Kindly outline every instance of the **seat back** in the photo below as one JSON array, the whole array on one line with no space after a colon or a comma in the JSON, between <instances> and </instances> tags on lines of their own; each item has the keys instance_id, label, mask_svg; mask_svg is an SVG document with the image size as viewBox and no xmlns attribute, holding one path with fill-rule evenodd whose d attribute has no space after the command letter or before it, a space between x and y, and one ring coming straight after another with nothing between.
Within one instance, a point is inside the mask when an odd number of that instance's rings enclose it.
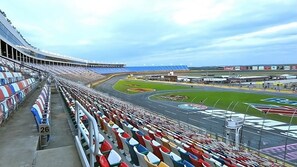
<instances>
[{"instance_id":1,"label":"seat back","mask_svg":"<svg viewBox=\"0 0 297 167\"><path fill-rule=\"evenodd\" d=\"M130 156L132 161L135 165L139 166L139 163L138 158L136 154L136 153L133 148L134 148L134 146L130 144L128 140L126 140L126 143L128 147Z\"/></svg>"},{"instance_id":2,"label":"seat back","mask_svg":"<svg viewBox=\"0 0 297 167\"><path fill-rule=\"evenodd\" d=\"M100 167L110 167L110 166L105 156L104 157L103 155L99 157L99 161ZM98 159L97 160L98 162Z\"/></svg>"},{"instance_id":3,"label":"seat back","mask_svg":"<svg viewBox=\"0 0 297 167\"><path fill-rule=\"evenodd\" d=\"M129 133L128 135L127 133L127 137L124 137L126 133L125 131L123 134L119 134L119 136L121 140L123 147L123 149L126 155L127 155L131 154L129 152L128 144L127 146L126 139L127 141L130 137Z\"/></svg>"},{"instance_id":4,"label":"seat back","mask_svg":"<svg viewBox=\"0 0 297 167\"><path fill-rule=\"evenodd\" d=\"M187 162L191 161L189 155L189 153L185 150L183 148L179 148L179 150L178 150L180 154L180 157L183 159L189 161Z\"/></svg>"},{"instance_id":5,"label":"seat back","mask_svg":"<svg viewBox=\"0 0 297 167\"><path fill-rule=\"evenodd\" d=\"M162 153L163 160L166 164L170 166L170 167L173 166L173 163L171 158L169 152L165 151L167 150L162 149L162 146L160 149L161 155Z\"/></svg>"},{"instance_id":6,"label":"seat back","mask_svg":"<svg viewBox=\"0 0 297 167\"><path fill-rule=\"evenodd\" d=\"M173 166L176 167L184 167L184 163L181 161L176 161L173 159L172 158Z\"/></svg>"},{"instance_id":7,"label":"seat back","mask_svg":"<svg viewBox=\"0 0 297 167\"><path fill-rule=\"evenodd\" d=\"M104 140L100 148L101 153L105 155L108 155L109 153L112 149L112 145L106 140Z\"/></svg>"},{"instance_id":8,"label":"seat back","mask_svg":"<svg viewBox=\"0 0 297 167\"><path fill-rule=\"evenodd\" d=\"M142 153L138 151L137 146L134 146L133 148L137 156L139 163L140 166L143 167L148 167L148 166L145 160L145 154Z\"/></svg>"},{"instance_id":9,"label":"seat back","mask_svg":"<svg viewBox=\"0 0 297 167\"><path fill-rule=\"evenodd\" d=\"M158 164L158 167L169 167L167 164L162 161Z\"/></svg>"},{"instance_id":10,"label":"seat back","mask_svg":"<svg viewBox=\"0 0 297 167\"><path fill-rule=\"evenodd\" d=\"M185 167L195 167L193 164L185 160L184 159L183 163Z\"/></svg>"},{"instance_id":11,"label":"seat back","mask_svg":"<svg viewBox=\"0 0 297 167\"><path fill-rule=\"evenodd\" d=\"M151 142L152 149L153 147L153 152L157 157L163 161L163 157L160 151L160 146L156 146L152 143Z\"/></svg>"},{"instance_id":12,"label":"seat back","mask_svg":"<svg viewBox=\"0 0 297 167\"><path fill-rule=\"evenodd\" d=\"M142 136L146 147L149 151L153 152L153 149L151 145L151 140L152 140L147 134L146 136Z\"/></svg>"},{"instance_id":13,"label":"seat back","mask_svg":"<svg viewBox=\"0 0 297 167\"><path fill-rule=\"evenodd\" d=\"M144 157L144 159L148 167L156 167L158 166L154 164L149 161L147 157Z\"/></svg>"},{"instance_id":14,"label":"seat back","mask_svg":"<svg viewBox=\"0 0 297 167\"><path fill-rule=\"evenodd\" d=\"M144 143L143 137L144 135L142 131L136 131L135 133L137 137L138 142L142 145L145 146L145 141Z\"/></svg>"}]
</instances>

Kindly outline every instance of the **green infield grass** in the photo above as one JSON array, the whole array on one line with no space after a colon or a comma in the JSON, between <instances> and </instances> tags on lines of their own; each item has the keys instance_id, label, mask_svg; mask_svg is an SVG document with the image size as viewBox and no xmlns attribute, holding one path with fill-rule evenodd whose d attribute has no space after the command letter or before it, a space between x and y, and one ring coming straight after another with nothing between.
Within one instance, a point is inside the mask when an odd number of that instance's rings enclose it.
<instances>
[{"instance_id":1,"label":"green infield grass","mask_svg":"<svg viewBox=\"0 0 297 167\"><path fill-rule=\"evenodd\" d=\"M280 98L281 96L266 95L250 93L233 92L219 91L220 92L212 91L196 91L194 92L185 92L171 93L155 95L150 98L156 100L169 100L161 97L168 96L187 96L181 101L187 102L198 103L202 103L207 106L212 107L218 108L241 113L260 117L264 117L264 113L253 108L244 103L274 104L282 106L284 104L280 104L272 102L265 102L260 100L268 98L276 97ZM291 117L275 114L269 114L268 112L266 118L280 121L285 122L290 122ZM294 117L292 122L297 125L297 117ZM297 101L297 99L292 98L288 97L281 97L291 100ZM296 115L297 116L297 112Z\"/></svg>"},{"instance_id":2,"label":"green infield grass","mask_svg":"<svg viewBox=\"0 0 297 167\"><path fill-rule=\"evenodd\" d=\"M126 79L122 80L119 80L113 87L114 89L128 94L132 94L145 92L145 90L143 92L142 89L148 89L159 91L157 90L173 90L184 89L188 89L191 87L189 86L183 86L171 84L166 84L154 82L149 81L145 81L130 79ZM132 89L135 90L139 89L139 91L128 91Z\"/></svg>"}]
</instances>

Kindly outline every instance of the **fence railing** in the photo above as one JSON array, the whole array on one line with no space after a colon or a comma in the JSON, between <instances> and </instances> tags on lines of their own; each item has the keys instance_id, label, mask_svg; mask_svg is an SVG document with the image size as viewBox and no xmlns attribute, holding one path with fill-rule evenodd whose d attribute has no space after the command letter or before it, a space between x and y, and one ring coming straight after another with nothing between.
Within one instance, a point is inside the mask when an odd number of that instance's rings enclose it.
<instances>
[{"instance_id":1,"label":"fence railing","mask_svg":"<svg viewBox=\"0 0 297 167\"><path fill-rule=\"evenodd\" d=\"M99 132L96 120L94 118L77 100L75 103L75 117L78 128L77 126L78 133L76 137L75 135L75 140L78 152L81 159L82 165L85 167L94 167L95 160L97 155L101 155L101 153L99 149ZM88 135L84 132L84 128L82 124L80 122L80 113L82 113L87 117L88 125L88 129L89 135ZM87 155L83 148L81 141L82 141L82 137L85 140L89 148L90 154L89 153L89 158L87 158Z\"/></svg>"}]
</instances>

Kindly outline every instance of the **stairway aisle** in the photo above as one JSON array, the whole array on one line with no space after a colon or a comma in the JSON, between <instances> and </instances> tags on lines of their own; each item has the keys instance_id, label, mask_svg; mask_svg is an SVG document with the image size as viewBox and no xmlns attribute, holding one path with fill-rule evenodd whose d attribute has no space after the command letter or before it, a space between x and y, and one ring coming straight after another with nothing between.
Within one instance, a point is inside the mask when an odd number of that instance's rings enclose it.
<instances>
[{"instance_id":1,"label":"stairway aisle","mask_svg":"<svg viewBox=\"0 0 297 167\"><path fill-rule=\"evenodd\" d=\"M38 135L34 118L30 110L35 101L39 95L41 91L41 85L35 90L33 91L31 95L28 95L17 111L15 111L13 116L9 118L7 122L0 128L0 166L7 167L5 166L18 167L31 167L38 144Z\"/></svg>"},{"instance_id":2,"label":"stairway aisle","mask_svg":"<svg viewBox=\"0 0 297 167\"><path fill-rule=\"evenodd\" d=\"M35 162L34 160L33 166L38 167L55 167L59 166L68 167L82 167L75 145L74 138L71 128L69 127L68 120L70 119L66 110L66 107L61 96L57 91L53 83L52 85L51 94L51 137L48 146L42 150L37 150L36 155Z\"/></svg>"}]
</instances>

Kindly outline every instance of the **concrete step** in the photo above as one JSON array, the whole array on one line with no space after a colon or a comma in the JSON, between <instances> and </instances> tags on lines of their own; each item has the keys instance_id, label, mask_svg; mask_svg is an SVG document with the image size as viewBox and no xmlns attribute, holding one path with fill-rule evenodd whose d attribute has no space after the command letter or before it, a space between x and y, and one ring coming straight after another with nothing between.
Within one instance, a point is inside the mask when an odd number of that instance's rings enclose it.
<instances>
[{"instance_id":1,"label":"concrete step","mask_svg":"<svg viewBox=\"0 0 297 167\"><path fill-rule=\"evenodd\" d=\"M26 137L13 137L4 141L0 140L0 166L3 167L9 166L14 167L31 167L38 144L38 137L36 136L30 136Z\"/></svg>"},{"instance_id":2,"label":"concrete step","mask_svg":"<svg viewBox=\"0 0 297 167\"><path fill-rule=\"evenodd\" d=\"M35 161L33 164L34 167L56 167L60 166L67 167L82 167L81 162L79 157L75 146L73 145L69 146L67 146L49 149L41 150L36 151Z\"/></svg>"}]
</instances>

